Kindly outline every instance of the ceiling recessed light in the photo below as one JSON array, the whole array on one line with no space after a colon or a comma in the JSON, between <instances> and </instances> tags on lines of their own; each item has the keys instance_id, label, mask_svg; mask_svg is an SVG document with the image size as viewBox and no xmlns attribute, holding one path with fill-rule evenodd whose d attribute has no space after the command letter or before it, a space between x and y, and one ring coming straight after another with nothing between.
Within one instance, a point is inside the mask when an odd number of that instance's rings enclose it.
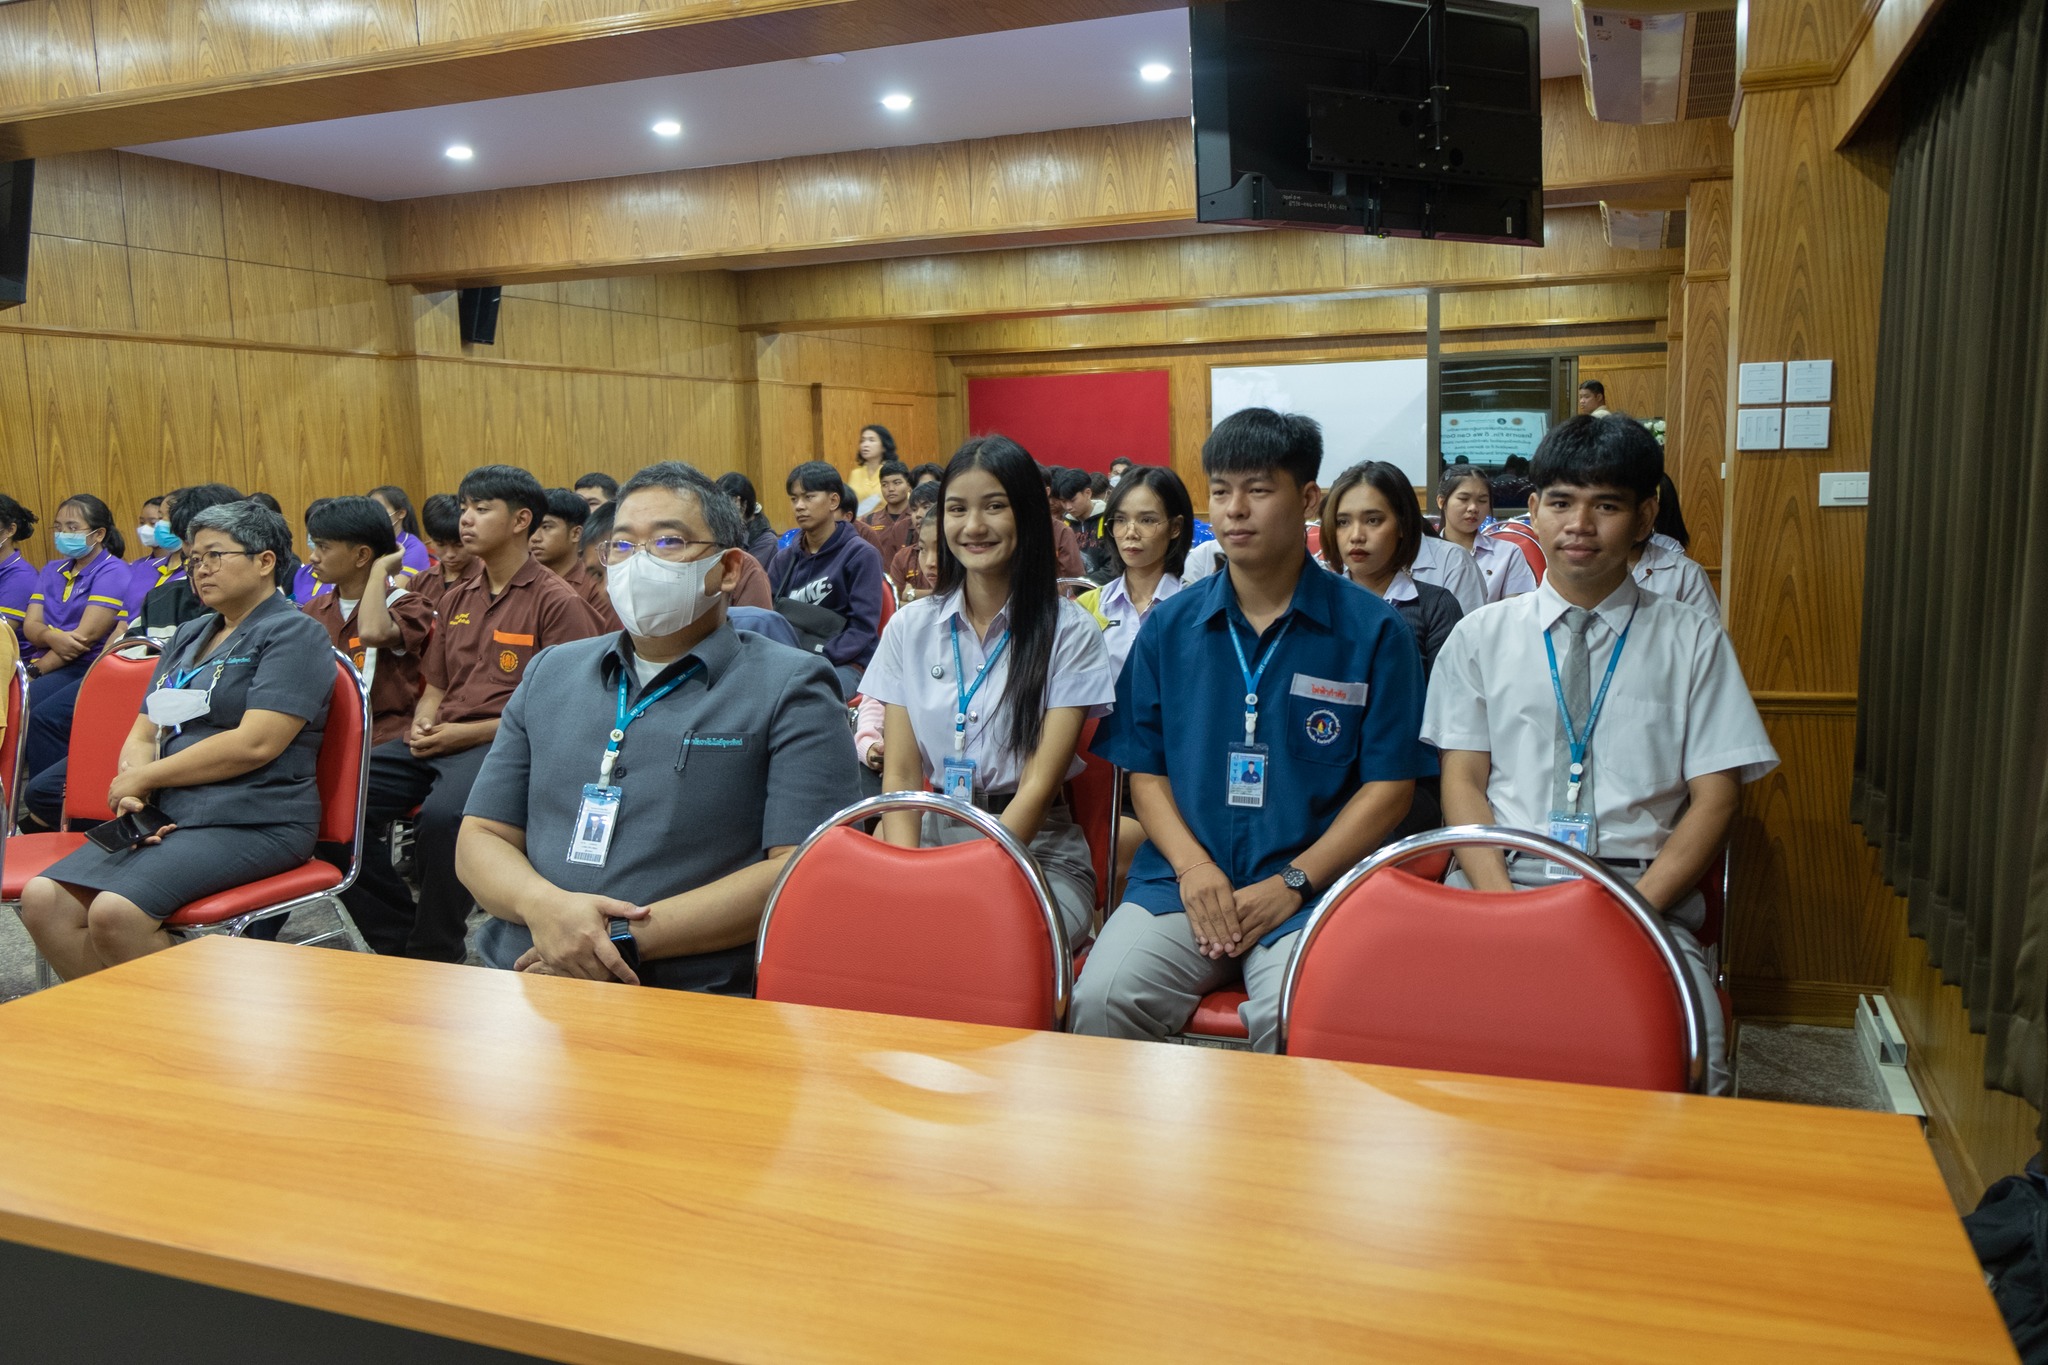
<instances>
[{"instance_id":1,"label":"ceiling recessed light","mask_svg":"<svg viewBox=\"0 0 2048 1365\"><path fill-rule=\"evenodd\" d=\"M683 127L679 121L668 119L659 121L652 125L652 132L663 137L675 137L680 135Z\"/></svg>"},{"instance_id":2,"label":"ceiling recessed light","mask_svg":"<svg viewBox=\"0 0 2048 1365\"><path fill-rule=\"evenodd\" d=\"M881 100L882 106L893 112L900 112L908 110L913 105L913 98L907 94L898 92L885 95Z\"/></svg>"},{"instance_id":3,"label":"ceiling recessed light","mask_svg":"<svg viewBox=\"0 0 2048 1365\"><path fill-rule=\"evenodd\" d=\"M1155 83L1166 80L1172 73L1172 69L1166 64L1154 62L1142 65L1139 70L1140 77L1147 82Z\"/></svg>"},{"instance_id":4,"label":"ceiling recessed light","mask_svg":"<svg viewBox=\"0 0 2048 1365\"><path fill-rule=\"evenodd\" d=\"M455 144L448 147L444 154L449 159L459 161L470 161L474 156L474 151L470 146L462 144Z\"/></svg>"}]
</instances>

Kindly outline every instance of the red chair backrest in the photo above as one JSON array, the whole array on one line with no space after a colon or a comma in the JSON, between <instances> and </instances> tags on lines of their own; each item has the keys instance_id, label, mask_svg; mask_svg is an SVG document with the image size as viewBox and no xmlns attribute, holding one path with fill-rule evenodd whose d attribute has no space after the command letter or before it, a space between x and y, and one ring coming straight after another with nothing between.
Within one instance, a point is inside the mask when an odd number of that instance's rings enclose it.
<instances>
[{"instance_id":1,"label":"red chair backrest","mask_svg":"<svg viewBox=\"0 0 2048 1365\"><path fill-rule=\"evenodd\" d=\"M1310 555L1320 558L1321 554L1320 524L1307 525L1305 537L1307 549Z\"/></svg>"},{"instance_id":2,"label":"red chair backrest","mask_svg":"<svg viewBox=\"0 0 2048 1365\"><path fill-rule=\"evenodd\" d=\"M1540 582L1544 577L1547 566L1547 559L1532 530L1522 523L1504 522L1496 525L1491 533L1496 537L1505 539L1521 552L1536 579Z\"/></svg>"},{"instance_id":3,"label":"red chair backrest","mask_svg":"<svg viewBox=\"0 0 2048 1365\"><path fill-rule=\"evenodd\" d=\"M1070 782L1072 814L1087 840L1096 877L1098 908L1106 908L1112 870L1110 866L1113 827L1119 816L1115 767L1090 752L1098 721L1090 717L1084 724L1077 752L1084 762L1084 770Z\"/></svg>"},{"instance_id":4,"label":"red chair backrest","mask_svg":"<svg viewBox=\"0 0 2048 1365\"><path fill-rule=\"evenodd\" d=\"M827 830L796 854L765 915L756 989L758 999L1020 1028L1056 1029L1059 965L1051 935L1029 880L1000 845L988 838L931 848L909 849L885 843L846 825Z\"/></svg>"},{"instance_id":5,"label":"red chair backrest","mask_svg":"<svg viewBox=\"0 0 2048 1365\"><path fill-rule=\"evenodd\" d=\"M878 622L878 630L887 626L897 607L893 586L885 581L882 591L881 598L882 605Z\"/></svg>"},{"instance_id":6,"label":"red chair backrest","mask_svg":"<svg viewBox=\"0 0 2048 1365\"><path fill-rule=\"evenodd\" d=\"M156 652L141 653L132 642L107 649L93 662L79 686L68 744L63 819L69 829L113 818L105 796L118 768L120 753L141 710L156 663Z\"/></svg>"},{"instance_id":7,"label":"red chair backrest","mask_svg":"<svg viewBox=\"0 0 2048 1365\"><path fill-rule=\"evenodd\" d=\"M5 797L11 810L14 795L26 715L27 672L25 666L17 662L14 672L7 680L6 709L6 733L0 740L0 795Z\"/></svg>"},{"instance_id":8,"label":"red chair backrest","mask_svg":"<svg viewBox=\"0 0 2048 1365\"><path fill-rule=\"evenodd\" d=\"M358 676L343 658L336 657L336 676L317 764L316 779L322 810L316 838L323 843L354 843L358 836L363 776L368 752L363 693Z\"/></svg>"},{"instance_id":9,"label":"red chair backrest","mask_svg":"<svg viewBox=\"0 0 2048 1365\"><path fill-rule=\"evenodd\" d=\"M1327 917L1320 934L1304 944L1288 1022L1288 1054L1428 1069L1683 1092L1689 1087L1686 1003L1659 949L1621 903L1597 883L1578 879L1515 893L1488 893L1434 885L1396 869L1384 869L1355 886Z\"/></svg>"}]
</instances>

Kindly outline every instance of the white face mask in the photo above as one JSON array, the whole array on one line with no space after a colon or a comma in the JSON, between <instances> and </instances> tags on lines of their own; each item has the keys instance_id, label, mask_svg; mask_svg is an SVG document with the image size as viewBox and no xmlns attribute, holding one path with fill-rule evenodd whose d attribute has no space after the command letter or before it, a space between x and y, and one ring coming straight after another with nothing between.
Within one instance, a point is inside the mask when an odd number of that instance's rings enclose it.
<instances>
[{"instance_id":1,"label":"white face mask","mask_svg":"<svg viewBox=\"0 0 2048 1365\"><path fill-rule=\"evenodd\" d=\"M611 603L625 630L634 636L653 637L673 634L696 622L717 605L722 594L707 587L713 571L723 570L723 552L700 560L678 563L659 559L645 549L607 570L606 584Z\"/></svg>"},{"instance_id":2,"label":"white face mask","mask_svg":"<svg viewBox=\"0 0 2048 1365\"><path fill-rule=\"evenodd\" d=\"M160 688L147 694L145 701L145 714L154 725L166 728L183 724L205 715L210 711L210 692L193 688Z\"/></svg>"}]
</instances>

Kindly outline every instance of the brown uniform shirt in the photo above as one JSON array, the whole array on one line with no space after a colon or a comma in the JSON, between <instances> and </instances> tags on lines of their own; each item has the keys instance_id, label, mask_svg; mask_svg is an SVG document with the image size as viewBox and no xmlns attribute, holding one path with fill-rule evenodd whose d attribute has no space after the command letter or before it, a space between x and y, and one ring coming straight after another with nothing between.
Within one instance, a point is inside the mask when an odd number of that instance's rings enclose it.
<instances>
[{"instance_id":1,"label":"brown uniform shirt","mask_svg":"<svg viewBox=\"0 0 2048 1365\"><path fill-rule=\"evenodd\" d=\"M764 568L754 556L743 550L740 576L731 596L729 605L774 609L772 586Z\"/></svg>"},{"instance_id":2,"label":"brown uniform shirt","mask_svg":"<svg viewBox=\"0 0 2048 1365\"><path fill-rule=\"evenodd\" d=\"M621 624L611 604L604 578L589 572L579 558L573 560L567 573L561 575L563 581L583 599L604 632L621 630Z\"/></svg>"},{"instance_id":3,"label":"brown uniform shirt","mask_svg":"<svg viewBox=\"0 0 2048 1365\"><path fill-rule=\"evenodd\" d=\"M420 593L408 589L386 607L401 634L398 647L380 647L370 694L374 743L381 744L401 737L409 730L421 689L421 660L430 645L436 621L434 609ZM359 636L358 608L344 619L337 591L325 586L302 610L325 627L335 647L349 656L359 670L364 668L367 651Z\"/></svg>"},{"instance_id":4,"label":"brown uniform shirt","mask_svg":"<svg viewBox=\"0 0 2048 1365\"><path fill-rule=\"evenodd\" d=\"M1074 531L1056 512L1052 516L1058 572L1061 577L1082 577L1086 572L1079 541Z\"/></svg>"},{"instance_id":5,"label":"brown uniform shirt","mask_svg":"<svg viewBox=\"0 0 2048 1365\"><path fill-rule=\"evenodd\" d=\"M454 587L444 579L441 569L436 565L417 575L407 584L409 591L416 593L438 612L440 601ZM480 572L480 563L473 560L459 579Z\"/></svg>"},{"instance_id":6,"label":"brown uniform shirt","mask_svg":"<svg viewBox=\"0 0 2048 1365\"><path fill-rule=\"evenodd\" d=\"M445 692L437 719L450 723L497 718L535 653L545 647L602 633L583 598L561 579L530 558L523 563L502 592L493 598L487 574L480 568L446 590L439 607L439 626L423 661L424 682Z\"/></svg>"},{"instance_id":7,"label":"brown uniform shirt","mask_svg":"<svg viewBox=\"0 0 2048 1365\"><path fill-rule=\"evenodd\" d=\"M869 533L869 538L881 553L886 564L900 548L908 544L917 527L917 517L908 508L900 513L892 513L883 504L859 520Z\"/></svg>"}]
</instances>

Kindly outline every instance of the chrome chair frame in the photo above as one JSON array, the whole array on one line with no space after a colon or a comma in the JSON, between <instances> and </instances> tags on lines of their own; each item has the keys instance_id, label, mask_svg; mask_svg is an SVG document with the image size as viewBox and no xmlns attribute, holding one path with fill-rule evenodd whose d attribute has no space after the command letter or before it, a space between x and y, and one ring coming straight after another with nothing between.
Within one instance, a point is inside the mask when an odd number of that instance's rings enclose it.
<instances>
[{"instance_id":1,"label":"chrome chair frame","mask_svg":"<svg viewBox=\"0 0 2048 1365\"><path fill-rule=\"evenodd\" d=\"M1317 902L1288 961L1283 981L1278 1030L1278 1051L1285 1054L1304 957L1338 905L1352 889L1381 870L1443 848L1486 846L1538 856L1561 864L1613 894L1657 950L1679 992L1685 1024L1687 1091L1703 1094L1707 1072L1705 1003L1663 919L1633 886L1596 859L1541 835L1497 826L1464 825L1428 831L1383 847L1347 871Z\"/></svg>"},{"instance_id":2,"label":"chrome chair frame","mask_svg":"<svg viewBox=\"0 0 2048 1365\"><path fill-rule=\"evenodd\" d=\"M830 831L877 816L905 810L942 815L969 826L996 842L1025 875L1050 935L1055 959L1053 1013L1056 1028L1065 1026L1072 997L1073 971L1070 946L1044 876L1023 845L992 814L936 793L920 791L901 791L864 799L846 807L819 825L788 858L769 892L757 934L755 966L758 978L774 912L789 878L804 856Z\"/></svg>"}]
</instances>

